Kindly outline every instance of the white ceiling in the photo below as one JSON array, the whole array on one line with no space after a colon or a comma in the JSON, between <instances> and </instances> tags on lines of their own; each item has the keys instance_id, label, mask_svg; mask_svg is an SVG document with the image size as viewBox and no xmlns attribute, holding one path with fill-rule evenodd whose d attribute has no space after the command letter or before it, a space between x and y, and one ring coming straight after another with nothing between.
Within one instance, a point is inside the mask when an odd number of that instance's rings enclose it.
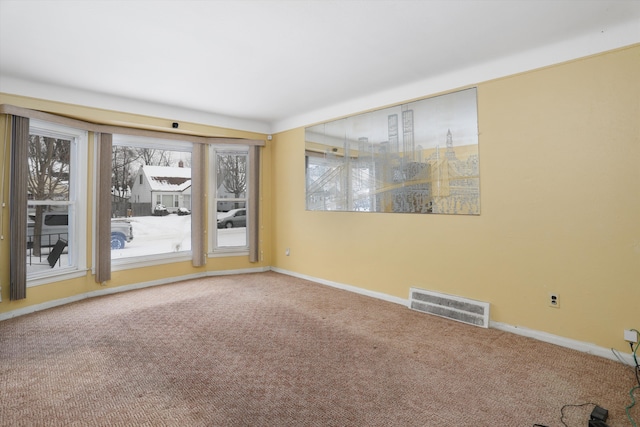
<instances>
[{"instance_id":1,"label":"white ceiling","mask_svg":"<svg viewBox=\"0 0 640 427\"><path fill-rule=\"evenodd\" d=\"M0 0L0 91L98 107L258 131L273 132L389 104L618 47L640 42L640 0L445 0L265 0L135 1Z\"/></svg>"}]
</instances>

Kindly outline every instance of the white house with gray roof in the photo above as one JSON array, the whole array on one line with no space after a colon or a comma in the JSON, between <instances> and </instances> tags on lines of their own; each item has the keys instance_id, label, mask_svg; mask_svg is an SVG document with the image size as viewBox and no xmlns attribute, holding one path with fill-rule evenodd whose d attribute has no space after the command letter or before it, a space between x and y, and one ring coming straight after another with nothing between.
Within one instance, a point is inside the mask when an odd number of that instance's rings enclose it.
<instances>
[{"instance_id":1,"label":"white house with gray roof","mask_svg":"<svg viewBox=\"0 0 640 427\"><path fill-rule=\"evenodd\" d=\"M164 205L168 211L174 213L181 207L191 209L191 168L181 167L151 166L145 165L140 167L137 175L133 183L130 202L136 204L149 203L151 210L158 204Z\"/></svg>"}]
</instances>

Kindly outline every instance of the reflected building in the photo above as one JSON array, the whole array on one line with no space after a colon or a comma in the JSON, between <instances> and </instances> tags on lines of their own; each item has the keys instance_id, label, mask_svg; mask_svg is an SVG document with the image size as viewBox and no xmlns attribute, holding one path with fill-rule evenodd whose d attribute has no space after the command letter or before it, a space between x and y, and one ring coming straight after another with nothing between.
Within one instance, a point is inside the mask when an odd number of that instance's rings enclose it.
<instances>
[{"instance_id":1,"label":"reflected building","mask_svg":"<svg viewBox=\"0 0 640 427\"><path fill-rule=\"evenodd\" d=\"M422 213L479 214L479 163L477 154L470 155L464 160L458 159L453 143L453 134L449 129L446 135L444 154L438 145L422 162L422 157L431 150L423 150L408 156L401 156L386 155L378 158L376 170L384 172L378 176L379 182L375 205L382 208L377 211L390 212Z\"/></svg>"}]
</instances>

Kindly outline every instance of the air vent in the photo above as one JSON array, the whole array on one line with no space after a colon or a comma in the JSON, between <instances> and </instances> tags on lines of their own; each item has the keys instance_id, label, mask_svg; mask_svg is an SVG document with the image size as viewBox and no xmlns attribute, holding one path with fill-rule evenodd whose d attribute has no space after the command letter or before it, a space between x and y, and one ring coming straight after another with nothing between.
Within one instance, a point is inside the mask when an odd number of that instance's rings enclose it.
<instances>
[{"instance_id":1,"label":"air vent","mask_svg":"<svg viewBox=\"0 0 640 427\"><path fill-rule=\"evenodd\" d=\"M443 317L473 325L488 328L489 322L489 303L459 297L415 288L411 288L409 303L411 309Z\"/></svg>"}]
</instances>

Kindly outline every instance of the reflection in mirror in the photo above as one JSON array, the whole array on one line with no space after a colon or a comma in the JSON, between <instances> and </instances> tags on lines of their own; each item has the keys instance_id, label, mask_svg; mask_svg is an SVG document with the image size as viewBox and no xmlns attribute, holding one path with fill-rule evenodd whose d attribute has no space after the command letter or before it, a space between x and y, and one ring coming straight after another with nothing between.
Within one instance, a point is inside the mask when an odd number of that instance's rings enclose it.
<instances>
[{"instance_id":1,"label":"reflection in mirror","mask_svg":"<svg viewBox=\"0 0 640 427\"><path fill-rule=\"evenodd\" d=\"M479 215L479 167L476 89L472 88L316 125L305 129L306 173L306 210L364 211L369 212L463 214Z\"/></svg>"}]
</instances>

